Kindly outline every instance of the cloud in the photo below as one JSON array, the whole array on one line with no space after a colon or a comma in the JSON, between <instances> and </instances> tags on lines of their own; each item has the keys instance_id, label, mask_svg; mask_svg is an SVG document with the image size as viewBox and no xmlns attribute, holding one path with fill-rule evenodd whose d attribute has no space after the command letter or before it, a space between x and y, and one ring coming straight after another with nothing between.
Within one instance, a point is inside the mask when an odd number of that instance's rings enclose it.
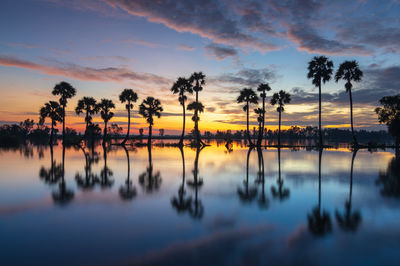
<instances>
[{"instance_id":1,"label":"cloud","mask_svg":"<svg viewBox=\"0 0 400 266\"><path fill-rule=\"evenodd\" d=\"M126 68L111 67L103 68L98 68L86 67L68 63L59 63L55 66L39 64L13 57L7 56L0 56L0 65L16 67L33 70L45 74L49 75L62 76L74 79L86 81L115 81L113 82L127 81L149 83L161 85L170 85L171 80L154 74L137 72L132 71Z\"/></svg>"},{"instance_id":2,"label":"cloud","mask_svg":"<svg viewBox=\"0 0 400 266\"><path fill-rule=\"evenodd\" d=\"M142 40L131 39L127 39L122 41L122 42L128 44L140 45L152 48L155 48L164 47L163 45L156 43Z\"/></svg>"},{"instance_id":3,"label":"cloud","mask_svg":"<svg viewBox=\"0 0 400 266\"><path fill-rule=\"evenodd\" d=\"M27 43L7 43L7 45L11 47L15 47L19 48L19 47L31 49L34 48L38 48L39 46L39 45Z\"/></svg>"},{"instance_id":4,"label":"cloud","mask_svg":"<svg viewBox=\"0 0 400 266\"><path fill-rule=\"evenodd\" d=\"M212 43L213 44L206 45L204 48L207 54L207 55L212 56L219 60L223 60L229 57L232 57L237 56L238 53L236 49L231 46L228 46L220 45Z\"/></svg>"},{"instance_id":5,"label":"cloud","mask_svg":"<svg viewBox=\"0 0 400 266\"><path fill-rule=\"evenodd\" d=\"M88 61L99 61L103 62L109 60L115 61L119 61L124 63L128 63L133 61L132 59L122 56L86 56L88 57L84 57L81 59Z\"/></svg>"},{"instance_id":6,"label":"cloud","mask_svg":"<svg viewBox=\"0 0 400 266\"><path fill-rule=\"evenodd\" d=\"M181 50L190 51L194 51L195 49L195 47L184 45L177 45L177 49Z\"/></svg>"},{"instance_id":7,"label":"cloud","mask_svg":"<svg viewBox=\"0 0 400 266\"><path fill-rule=\"evenodd\" d=\"M209 82L219 84L224 83L233 84L237 86L246 86L253 87L257 86L261 83L269 82L271 83L275 81L276 75L275 71L267 68L257 69L248 68L244 68L239 71L235 73L230 73L222 74L216 77L211 77Z\"/></svg>"}]
</instances>

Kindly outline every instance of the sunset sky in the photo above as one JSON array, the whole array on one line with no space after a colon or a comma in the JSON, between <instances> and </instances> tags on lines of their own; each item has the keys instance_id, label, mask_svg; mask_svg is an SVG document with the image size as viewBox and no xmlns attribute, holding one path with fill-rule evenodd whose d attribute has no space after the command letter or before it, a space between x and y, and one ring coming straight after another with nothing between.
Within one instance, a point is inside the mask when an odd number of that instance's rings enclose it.
<instances>
[{"instance_id":1,"label":"sunset sky","mask_svg":"<svg viewBox=\"0 0 400 266\"><path fill-rule=\"evenodd\" d=\"M358 60L364 75L362 82L355 84L353 93L355 122L357 128L378 130L386 128L378 124L374 109L382 96L398 94L400 89L400 1L339 0L335 1L289 0L256 1L244 0L184 0L180 1L122 0L2 0L0 12L0 124L16 122L29 118L38 121L38 111L46 101L58 99L50 93L55 84L64 80L72 84L77 90L77 95L68 102L67 126L82 130L85 118L76 116L73 111L78 100L84 96L112 99L116 104L115 116L111 122L126 126L126 111L117 97L124 88L132 88L140 96L135 108L133 124L135 135L138 128L147 127L144 120L138 117L137 107L146 96L155 96L161 100L164 110L161 119L155 120L155 129L164 128L167 133L177 134L181 127L181 107L169 88L179 76L189 77L192 72L201 71L207 75L206 85L199 96L206 108L200 119L200 130L245 129L245 114L236 102L239 90L244 87L256 88L260 82L269 82L272 88L267 97L282 89L289 91L293 96L283 115L283 125L316 126L318 121L318 91L307 78L307 63L316 55L327 55L334 63L336 69L343 60ZM336 84L333 80L323 86L323 126L328 127L349 127L349 104L343 81ZM278 115L274 108L267 106L267 125L270 130L276 128ZM190 120L187 131L194 126ZM257 122L253 115L252 124Z\"/></svg>"}]
</instances>

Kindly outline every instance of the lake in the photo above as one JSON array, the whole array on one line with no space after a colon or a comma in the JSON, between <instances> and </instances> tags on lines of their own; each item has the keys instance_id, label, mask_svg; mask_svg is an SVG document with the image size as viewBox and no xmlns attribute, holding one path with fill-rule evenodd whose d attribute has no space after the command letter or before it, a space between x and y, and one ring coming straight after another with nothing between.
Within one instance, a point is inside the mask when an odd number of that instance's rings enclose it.
<instances>
[{"instance_id":1,"label":"lake","mask_svg":"<svg viewBox=\"0 0 400 266\"><path fill-rule=\"evenodd\" d=\"M99 264L166 265L348 265L399 265L400 223L400 160L395 158L393 150L370 152L362 149L355 153L343 146L322 151L302 149L270 148L260 151L250 150L240 143L234 143L230 150L216 142L201 150L185 146L182 150L173 147L154 145L150 151L145 147L129 147L111 146L104 150L102 146L88 147L37 146L30 144L20 147L0 149L0 234L1 238L0 265L38 264L43 265Z\"/></svg>"}]
</instances>

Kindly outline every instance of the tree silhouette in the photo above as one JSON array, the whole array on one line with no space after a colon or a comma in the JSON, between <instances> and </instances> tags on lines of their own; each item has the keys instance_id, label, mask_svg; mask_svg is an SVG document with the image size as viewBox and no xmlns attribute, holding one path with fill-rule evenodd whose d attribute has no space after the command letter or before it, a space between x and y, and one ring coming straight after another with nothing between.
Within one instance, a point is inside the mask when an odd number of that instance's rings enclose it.
<instances>
[{"instance_id":1,"label":"tree silhouette","mask_svg":"<svg viewBox=\"0 0 400 266\"><path fill-rule=\"evenodd\" d=\"M265 106L266 96L266 92L271 90L271 89L268 83L261 83L256 90L260 92L260 96L262 100L262 106L261 117L262 123L260 127L259 125L259 131L258 135L257 146L261 146L264 129L265 123L265 112L266 114Z\"/></svg>"},{"instance_id":2,"label":"tree silhouette","mask_svg":"<svg viewBox=\"0 0 400 266\"><path fill-rule=\"evenodd\" d=\"M122 145L123 149L125 150L127 161L127 178L125 182L125 185L120 187L119 192L121 199L125 200L129 200L133 199L136 195L136 190L135 186L132 186L132 182L130 179L130 162L129 153L125 145Z\"/></svg>"},{"instance_id":3,"label":"tree silhouette","mask_svg":"<svg viewBox=\"0 0 400 266\"><path fill-rule=\"evenodd\" d=\"M332 228L331 219L329 214L325 211L321 212L321 166L322 154L323 150L320 146L319 151L319 183L318 206L314 207L312 211L308 216L308 225L310 232L314 235L319 236L323 236L328 233L331 232Z\"/></svg>"},{"instance_id":4,"label":"tree silhouette","mask_svg":"<svg viewBox=\"0 0 400 266\"><path fill-rule=\"evenodd\" d=\"M114 103L111 100L107 99L101 99L100 103L98 104L98 108L100 112L102 118L104 122L103 144L104 145L105 145L107 138L107 124L110 119L114 116L114 113L110 110L112 109L116 108L115 107Z\"/></svg>"},{"instance_id":5,"label":"tree silhouette","mask_svg":"<svg viewBox=\"0 0 400 266\"><path fill-rule=\"evenodd\" d=\"M274 93L274 94L271 99L271 105L278 105L277 110L278 114L279 112L279 117L278 136L278 146L282 145L281 144L280 140L281 130L281 113L284 112L284 105L290 103L291 99L291 95L288 93L282 90L280 90L279 93Z\"/></svg>"},{"instance_id":6,"label":"tree silhouette","mask_svg":"<svg viewBox=\"0 0 400 266\"><path fill-rule=\"evenodd\" d=\"M146 171L139 176L139 182L142 187L145 191L147 193L151 193L154 191L158 190L160 186L162 181L160 172L158 170L154 175L153 171L152 158L151 150L151 146L147 146L148 152L148 166L146 169Z\"/></svg>"},{"instance_id":7,"label":"tree silhouette","mask_svg":"<svg viewBox=\"0 0 400 266\"><path fill-rule=\"evenodd\" d=\"M162 110L164 109L161 107L161 102L153 97L147 97L147 98L143 100L139 107L139 114L143 116L146 120L149 125L148 146L152 145L151 144L152 132L152 127L154 124L154 116L160 118Z\"/></svg>"},{"instance_id":8,"label":"tree silhouette","mask_svg":"<svg viewBox=\"0 0 400 266\"><path fill-rule=\"evenodd\" d=\"M261 184L261 194L259 198L258 199L258 204L260 208L267 209L269 206L269 201L265 194L265 182L264 167L264 163L263 156L261 148L257 148L258 162L258 169L257 176L258 174L257 180L256 180L258 184Z\"/></svg>"},{"instance_id":9,"label":"tree silhouette","mask_svg":"<svg viewBox=\"0 0 400 266\"><path fill-rule=\"evenodd\" d=\"M44 123L46 118L50 118L51 122L51 127L50 144L53 144L54 131L54 127L58 124L56 123L59 122L63 121L62 114L63 116L63 111L61 107L58 102L52 101L50 101L44 105L40 110L40 122L38 123L42 124Z\"/></svg>"},{"instance_id":10,"label":"tree silhouette","mask_svg":"<svg viewBox=\"0 0 400 266\"><path fill-rule=\"evenodd\" d=\"M249 160L251 152L253 149L254 148L250 147L247 154L246 167L246 180L243 181L244 188L238 188L237 192L240 199L242 203L249 203L253 201L257 195L257 188L253 187L249 188Z\"/></svg>"},{"instance_id":11,"label":"tree silhouette","mask_svg":"<svg viewBox=\"0 0 400 266\"><path fill-rule=\"evenodd\" d=\"M350 185L349 198L345 203L345 212L341 215L337 210L336 213L336 219L339 225L343 230L350 231L356 231L361 221L361 215L359 211L352 212L352 191L353 175L353 171L354 161L358 150L356 148L353 152L351 164L350 179Z\"/></svg>"},{"instance_id":12,"label":"tree silhouette","mask_svg":"<svg viewBox=\"0 0 400 266\"><path fill-rule=\"evenodd\" d=\"M66 115L65 111L68 99L72 98L76 93L76 89L70 84L64 81L61 82L55 85L52 92L53 95L59 95L60 97L59 102L62 107L62 115L63 129L62 133L63 137L63 144L65 140L65 123Z\"/></svg>"},{"instance_id":13,"label":"tree silhouette","mask_svg":"<svg viewBox=\"0 0 400 266\"><path fill-rule=\"evenodd\" d=\"M84 112L85 112L85 120L86 124L85 135L87 135L89 126L91 124L92 120L92 115L97 114L99 110L96 101L93 97L83 97L83 98L79 100L76 108L75 109L76 114L78 115Z\"/></svg>"},{"instance_id":14,"label":"tree silhouette","mask_svg":"<svg viewBox=\"0 0 400 266\"><path fill-rule=\"evenodd\" d=\"M131 89L124 89L119 96L121 103L126 103L125 107L128 112L128 124L127 133L125 138L122 142L121 144L124 145L127 141L129 137L130 130L131 110L133 107L133 103L135 103L137 101L138 97L136 92L135 92Z\"/></svg>"},{"instance_id":15,"label":"tree silhouette","mask_svg":"<svg viewBox=\"0 0 400 266\"><path fill-rule=\"evenodd\" d=\"M97 175L92 173L92 164L93 160L91 160L89 153L86 152L84 147L80 146L79 147L83 152L85 159L85 176L83 176L79 173L76 173L75 178L78 187L79 187L84 190L89 190L93 188L99 180L98 176Z\"/></svg>"},{"instance_id":16,"label":"tree silhouette","mask_svg":"<svg viewBox=\"0 0 400 266\"><path fill-rule=\"evenodd\" d=\"M379 123L383 123L387 125L389 133L395 138L396 146L396 157L400 156L399 155L400 135L400 94L394 96L387 96L380 99L380 103L384 107L379 107L374 110L378 115Z\"/></svg>"},{"instance_id":17,"label":"tree silhouette","mask_svg":"<svg viewBox=\"0 0 400 266\"><path fill-rule=\"evenodd\" d=\"M280 201L284 201L285 199L289 198L290 194L290 190L288 188L284 188L284 182L281 177L281 151L279 146L278 148L278 171L277 188L276 188L273 186L271 186L271 191L272 195L274 198L278 198Z\"/></svg>"},{"instance_id":18,"label":"tree silhouette","mask_svg":"<svg viewBox=\"0 0 400 266\"><path fill-rule=\"evenodd\" d=\"M333 72L333 62L324 56L315 56L308 64L308 73L307 78L312 80L312 84L319 88L319 145L322 146L323 144L322 134L321 117L321 82L325 83L330 80Z\"/></svg>"},{"instance_id":19,"label":"tree silhouette","mask_svg":"<svg viewBox=\"0 0 400 266\"><path fill-rule=\"evenodd\" d=\"M198 93L203 90L203 85L205 85L205 78L206 76L201 72L195 72L190 76L189 81L192 85L193 91L195 91L195 95L196 95L195 101L188 105L188 111L189 110L194 110L194 115L192 119L195 123L195 131L197 143L198 147L199 146L201 145L206 146L206 145L201 139L198 122L200 121L199 114L201 112L203 112L204 107L199 101L198 97ZM189 109L190 105L191 109Z\"/></svg>"},{"instance_id":20,"label":"tree silhouette","mask_svg":"<svg viewBox=\"0 0 400 266\"><path fill-rule=\"evenodd\" d=\"M110 188L114 184L114 180L111 178L113 175L113 171L108 167L107 162L107 148L104 144L103 146L103 154L104 166L100 173L100 184L101 188Z\"/></svg>"},{"instance_id":21,"label":"tree silhouette","mask_svg":"<svg viewBox=\"0 0 400 266\"><path fill-rule=\"evenodd\" d=\"M39 173L40 180L41 178L45 183L50 184L54 184L58 183L62 176L62 166L61 164L57 164L55 160L52 158L54 158L53 153L53 146L51 142L50 145L50 150L51 164L50 168L46 168L42 166Z\"/></svg>"},{"instance_id":22,"label":"tree silhouette","mask_svg":"<svg viewBox=\"0 0 400 266\"><path fill-rule=\"evenodd\" d=\"M194 179L192 180L188 180L187 183L188 186L195 190L195 194L194 199L191 203L190 207L189 208L189 213L192 218L196 219L200 219L203 217L204 211L204 207L201 200L198 197L198 192L200 188L203 184L203 180L199 175L199 171L198 167L199 157L201 150L205 147L203 146L201 147L197 146L196 149L196 155L194 163L194 168L192 172L193 174Z\"/></svg>"},{"instance_id":23,"label":"tree silhouette","mask_svg":"<svg viewBox=\"0 0 400 266\"><path fill-rule=\"evenodd\" d=\"M186 194L185 187L185 165L184 152L182 147L179 147L181 153L182 161L182 183L179 188L178 191L178 196L174 196L171 200L171 204L174 209L179 213L182 213L190 209L191 203L192 205L192 198L190 197L186 197L185 194Z\"/></svg>"},{"instance_id":24,"label":"tree silhouette","mask_svg":"<svg viewBox=\"0 0 400 266\"><path fill-rule=\"evenodd\" d=\"M185 110L185 101L187 100L187 96L184 94L188 93L192 94L193 90L192 83L188 80L182 77L179 77L172 87L171 90L173 94L177 94L179 95L178 100L181 105L183 109L183 121L182 132L178 146L179 145L180 147L183 146L183 142L185 130L185 123L186 119Z\"/></svg>"},{"instance_id":25,"label":"tree silhouette","mask_svg":"<svg viewBox=\"0 0 400 266\"><path fill-rule=\"evenodd\" d=\"M54 191L52 194L53 201L58 204L63 205L67 204L72 200L74 196L74 192L71 189L67 188L65 180L65 147L63 144L62 151L62 174L60 182L59 181L58 191Z\"/></svg>"},{"instance_id":26,"label":"tree silhouette","mask_svg":"<svg viewBox=\"0 0 400 266\"><path fill-rule=\"evenodd\" d=\"M250 88L243 88L240 92L240 94L237 99L238 104L239 103L243 103L244 101L245 105L243 106L243 110L246 111L247 127L247 135L249 143L250 146L254 146L254 145L251 140L249 128L249 112L250 104L257 104L258 102L258 97L254 91Z\"/></svg>"},{"instance_id":27,"label":"tree silhouette","mask_svg":"<svg viewBox=\"0 0 400 266\"><path fill-rule=\"evenodd\" d=\"M344 61L339 67L335 75L335 81L337 82L341 79L345 81L346 81L345 88L347 93L348 92L349 93L350 105L351 128L352 132L353 140L354 143L357 147L358 143L355 134L353 124L353 106L352 93L351 88L352 90L352 85L351 81L360 82L363 75L363 73L359 68L358 63L355 61Z\"/></svg>"}]
</instances>

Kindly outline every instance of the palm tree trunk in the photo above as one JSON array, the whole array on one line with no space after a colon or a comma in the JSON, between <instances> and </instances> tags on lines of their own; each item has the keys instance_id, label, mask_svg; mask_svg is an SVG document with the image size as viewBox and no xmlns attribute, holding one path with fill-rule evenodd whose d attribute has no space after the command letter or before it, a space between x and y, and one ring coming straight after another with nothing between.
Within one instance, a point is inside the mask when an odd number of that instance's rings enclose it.
<instances>
[{"instance_id":1,"label":"palm tree trunk","mask_svg":"<svg viewBox=\"0 0 400 266\"><path fill-rule=\"evenodd\" d=\"M128 124L127 133L125 138L122 143L123 146L127 141L129 137L130 131L130 115L131 117L130 112L130 101L128 101Z\"/></svg>"},{"instance_id":2,"label":"palm tree trunk","mask_svg":"<svg viewBox=\"0 0 400 266\"><path fill-rule=\"evenodd\" d=\"M351 128L352 134L354 145L356 145L357 147L358 143L355 135L353 124L353 110L352 93L350 88L349 90L350 106L350 110L351 124Z\"/></svg>"},{"instance_id":3,"label":"palm tree trunk","mask_svg":"<svg viewBox=\"0 0 400 266\"><path fill-rule=\"evenodd\" d=\"M54 173L54 169L53 154L53 146L51 142L50 146L51 162L51 179L54 180L54 175L55 177Z\"/></svg>"},{"instance_id":4,"label":"palm tree trunk","mask_svg":"<svg viewBox=\"0 0 400 266\"><path fill-rule=\"evenodd\" d=\"M257 146L261 146L263 136L264 132L265 118L265 97L263 97L262 117L262 125L259 129L259 133L258 138Z\"/></svg>"},{"instance_id":5,"label":"palm tree trunk","mask_svg":"<svg viewBox=\"0 0 400 266\"><path fill-rule=\"evenodd\" d=\"M278 132L278 145L280 148L281 144L281 111L279 111L279 117Z\"/></svg>"},{"instance_id":6,"label":"palm tree trunk","mask_svg":"<svg viewBox=\"0 0 400 266\"><path fill-rule=\"evenodd\" d=\"M319 214L321 214L321 166L322 154L323 150L320 146L319 151L319 170L318 174L319 186L319 191L318 202L318 206Z\"/></svg>"},{"instance_id":7,"label":"palm tree trunk","mask_svg":"<svg viewBox=\"0 0 400 266\"><path fill-rule=\"evenodd\" d=\"M107 123L105 120L104 124L105 124L103 136L103 145L105 145L107 136Z\"/></svg>"},{"instance_id":8,"label":"palm tree trunk","mask_svg":"<svg viewBox=\"0 0 400 266\"><path fill-rule=\"evenodd\" d=\"M249 103L247 100L247 105L246 109L248 110L246 110L247 114L246 112L247 116L247 135L249 143L250 148L252 146L253 146L250 135L249 126Z\"/></svg>"},{"instance_id":9,"label":"palm tree trunk","mask_svg":"<svg viewBox=\"0 0 400 266\"><path fill-rule=\"evenodd\" d=\"M126 154L127 162L127 179L126 183L128 188L129 188L130 182L130 162L129 153L125 146L123 146L124 149Z\"/></svg>"},{"instance_id":10,"label":"palm tree trunk","mask_svg":"<svg viewBox=\"0 0 400 266\"><path fill-rule=\"evenodd\" d=\"M148 144L146 145L151 146L152 132L152 125L149 125L149 129Z\"/></svg>"},{"instance_id":11,"label":"palm tree trunk","mask_svg":"<svg viewBox=\"0 0 400 266\"><path fill-rule=\"evenodd\" d=\"M280 147L278 147L278 183L280 187L281 179L281 154Z\"/></svg>"},{"instance_id":12,"label":"palm tree trunk","mask_svg":"<svg viewBox=\"0 0 400 266\"><path fill-rule=\"evenodd\" d=\"M62 131L63 137L63 144L65 141L65 116L66 118L65 109L65 105L63 105L63 133Z\"/></svg>"},{"instance_id":13,"label":"palm tree trunk","mask_svg":"<svg viewBox=\"0 0 400 266\"><path fill-rule=\"evenodd\" d=\"M250 154L253 148L251 147L250 147L247 154L246 167L246 197L248 194L248 187L249 171L249 162Z\"/></svg>"},{"instance_id":14,"label":"palm tree trunk","mask_svg":"<svg viewBox=\"0 0 400 266\"><path fill-rule=\"evenodd\" d=\"M352 156L351 166L350 179L350 184L349 201L349 206L351 206L352 196L352 190L353 176L353 172L354 162L356 155L358 151L358 149L355 149Z\"/></svg>"},{"instance_id":15,"label":"palm tree trunk","mask_svg":"<svg viewBox=\"0 0 400 266\"><path fill-rule=\"evenodd\" d=\"M319 146L322 147L323 145L322 131L321 120L322 101L321 100L321 81L320 79L319 86Z\"/></svg>"},{"instance_id":16,"label":"palm tree trunk","mask_svg":"<svg viewBox=\"0 0 400 266\"><path fill-rule=\"evenodd\" d=\"M51 146L53 144L54 130L54 120L52 120L51 125L51 129L50 142Z\"/></svg>"},{"instance_id":17,"label":"palm tree trunk","mask_svg":"<svg viewBox=\"0 0 400 266\"><path fill-rule=\"evenodd\" d=\"M87 132L89 124L88 120L89 114L87 109L86 111L86 127L84 135L84 138L87 137Z\"/></svg>"},{"instance_id":18,"label":"palm tree trunk","mask_svg":"<svg viewBox=\"0 0 400 266\"><path fill-rule=\"evenodd\" d=\"M185 130L185 119L186 121L185 112L185 104L183 100L182 104L183 110L183 123L182 132L179 143L178 145L181 146L179 147L183 146L183 142Z\"/></svg>"}]
</instances>

